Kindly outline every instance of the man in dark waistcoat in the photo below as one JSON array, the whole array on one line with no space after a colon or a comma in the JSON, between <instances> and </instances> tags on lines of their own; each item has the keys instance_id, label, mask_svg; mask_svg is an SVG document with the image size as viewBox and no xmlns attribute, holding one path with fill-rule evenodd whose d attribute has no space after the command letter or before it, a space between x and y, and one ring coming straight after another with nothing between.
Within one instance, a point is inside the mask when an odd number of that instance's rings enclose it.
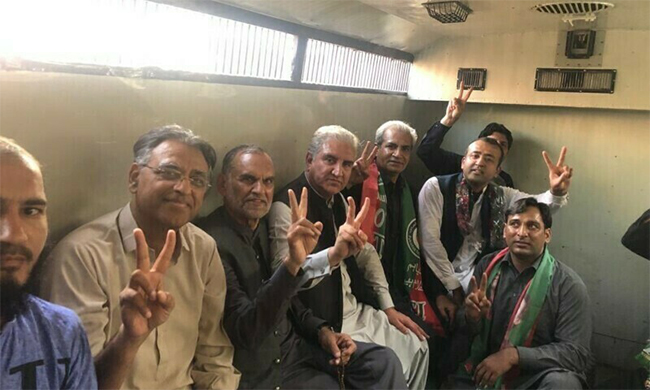
<instances>
[{"instance_id":1,"label":"man in dark waistcoat","mask_svg":"<svg viewBox=\"0 0 650 390\"><path fill-rule=\"evenodd\" d=\"M199 223L215 239L224 265L227 282L227 289L224 326L235 347L234 365L243 373L239 388L339 388L341 383L352 388L402 388L406 386L399 361L391 350L374 344L355 343L348 335L334 332L325 321L313 315L295 296L300 286L309 280L321 277L323 267L327 268L327 256L310 256L322 229L322 223L313 224L306 219L307 194L305 190L300 203L294 202L292 222L288 236L291 251L274 273L271 268L267 216L272 201L274 186L274 172L272 160L261 148L243 144L227 153L217 183L217 188L224 198L224 205Z\"/></svg>"},{"instance_id":2,"label":"man in dark waistcoat","mask_svg":"<svg viewBox=\"0 0 650 390\"><path fill-rule=\"evenodd\" d=\"M491 181L500 171L500 167L504 154L498 142L488 137L478 139L470 144L463 159L461 173L430 178L424 185L419 195L419 228L422 242L421 250L427 265L423 270L424 280L438 278L449 292L453 293L454 302L458 305L462 303L477 261L484 255L504 247L503 230L506 209L519 199L532 196L511 188L496 185ZM564 164L567 148L563 147L557 164L552 163L547 153L542 153L549 172L550 190L535 196L538 201L549 204L553 212L567 203L572 169Z\"/></svg>"},{"instance_id":3,"label":"man in dark waistcoat","mask_svg":"<svg viewBox=\"0 0 650 390\"><path fill-rule=\"evenodd\" d=\"M336 329L351 335L354 340L378 343L392 348L400 358L409 388L423 388L426 382L429 350L423 332L416 334L411 331L401 332L398 327L403 328L405 323L415 324L405 315L396 311L382 266L374 247L366 242L366 234L358 241L355 250L339 251L339 241L345 234L353 217L346 213L348 204L340 192L347 184L355 161L358 141L355 135L339 126L324 126L315 132L306 156L306 170L279 192L271 209L270 220L273 258L277 267L290 250L285 236L291 221L287 190L299 191L304 187L308 187L310 200L307 215L309 220L323 222L323 230L314 251L327 250L331 263L338 263L339 267L330 270L330 275L308 290L299 293L300 300L318 316L325 319ZM351 200L350 209L354 209L355 203ZM354 221L357 229L361 222ZM364 203L363 210L369 207Z\"/></svg>"}]
</instances>

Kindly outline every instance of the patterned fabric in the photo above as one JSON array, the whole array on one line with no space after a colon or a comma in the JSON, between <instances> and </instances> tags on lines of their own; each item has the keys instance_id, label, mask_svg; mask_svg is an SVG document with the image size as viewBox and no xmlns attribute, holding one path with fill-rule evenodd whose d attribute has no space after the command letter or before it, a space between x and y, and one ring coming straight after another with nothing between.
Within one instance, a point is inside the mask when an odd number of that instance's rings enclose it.
<instances>
[{"instance_id":1,"label":"patterned fabric","mask_svg":"<svg viewBox=\"0 0 650 390\"><path fill-rule=\"evenodd\" d=\"M511 316L507 329L500 348L502 350L509 347L521 346L530 347L532 342L539 315L547 295L552 280L556 261L545 248L541 262L534 276L527 284L519 298ZM460 369L461 374L472 375L476 366L487 357L488 349L488 340L492 324L492 310L482 321L482 332L474 340L471 347L470 357ZM494 257L486 270L488 281L487 297L493 303L499 282L503 260L510 249L505 248ZM514 368L507 372L496 381L494 389L508 389L509 382L519 374L518 370Z\"/></svg>"},{"instance_id":2,"label":"patterned fabric","mask_svg":"<svg viewBox=\"0 0 650 390\"><path fill-rule=\"evenodd\" d=\"M488 200L490 205L490 216L488 229L490 239L489 246L492 248L501 248L505 246L503 239L503 232L505 221L505 198L503 189L499 186L492 183L489 183L484 193ZM470 187L465 178L463 177L456 187L456 217L459 229L464 238L471 233L470 222L475 199L472 199L472 192Z\"/></svg>"},{"instance_id":3,"label":"patterned fabric","mask_svg":"<svg viewBox=\"0 0 650 390\"><path fill-rule=\"evenodd\" d=\"M416 216L412 195L408 185L405 185L401 195L401 226L406 228L399 234L398 257L400 261L395 266L395 276L397 280L403 280L402 288L409 295L414 312L433 328L437 335L444 335L444 330L431 305L428 301L422 287L422 278ZM381 259L383 246L386 234L387 198L383 181L375 163L369 167L369 177L363 182L362 199L369 198L370 207L367 218L362 222L361 228L368 237L368 242L374 245Z\"/></svg>"}]
</instances>

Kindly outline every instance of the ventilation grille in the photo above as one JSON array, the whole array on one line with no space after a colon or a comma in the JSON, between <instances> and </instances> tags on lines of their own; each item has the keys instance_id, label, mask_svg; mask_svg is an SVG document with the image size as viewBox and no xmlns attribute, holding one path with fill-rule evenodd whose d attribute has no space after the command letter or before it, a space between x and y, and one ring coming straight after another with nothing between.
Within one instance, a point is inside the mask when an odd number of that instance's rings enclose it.
<instances>
[{"instance_id":1,"label":"ventilation grille","mask_svg":"<svg viewBox=\"0 0 650 390\"><path fill-rule=\"evenodd\" d=\"M592 93L613 93L614 89L616 74L616 70L612 69L595 70L589 69L568 69L538 68L536 73L535 84L535 90L540 91L567 92Z\"/></svg>"},{"instance_id":2,"label":"ventilation grille","mask_svg":"<svg viewBox=\"0 0 650 390\"><path fill-rule=\"evenodd\" d=\"M473 68L459 68L458 72L456 89L459 89L462 80L466 89L472 87L476 90L485 90L486 77L487 69Z\"/></svg>"},{"instance_id":3,"label":"ventilation grille","mask_svg":"<svg viewBox=\"0 0 650 390\"><path fill-rule=\"evenodd\" d=\"M583 14L600 12L615 6L611 3L596 1L591 1L589 2L562 2L544 3L535 5L533 9L543 13L564 15L571 14Z\"/></svg>"}]
</instances>

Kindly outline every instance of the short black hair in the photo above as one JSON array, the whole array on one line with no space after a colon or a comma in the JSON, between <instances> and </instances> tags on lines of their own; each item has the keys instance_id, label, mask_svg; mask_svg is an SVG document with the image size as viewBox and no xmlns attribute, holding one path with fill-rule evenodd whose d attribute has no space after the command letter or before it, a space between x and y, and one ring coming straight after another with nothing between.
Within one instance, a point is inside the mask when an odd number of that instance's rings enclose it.
<instances>
[{"instance_id":1,"label":"short black hair","mask_svg":"<svg viewBox=\"0 0 650 390\"><path fill-rule=\"evenodd\" d=\"M539 202L533 197L529 197L527 198L519 199L510 207L506 211L505 217L507 222L509 216L523 213L530 207L534 207L538 209L540 213L545 229L550 229L552 226L552 217L551 213L550 208L546 203Z\"/></svg>"},{"instance_id":2,"label":"short black hair","mask_svg":"<svg viewBox=\"0 0 650 390\"><path fill-rule=\"evenodd\" d=\"M133 147L134 160L137 165L146 165L149 161L152 152L157 146L166 141L171 140L176 140L196 149L201 152L209 168L209 174L212 174L217 162L217 155L215 150L209 143L193 133L191 130L175 124L158 127L151 130L139 137Z\"/></svg>"},{"instance_id":3,"label":"short black hair","mask_svg":"<svg viewBox=\"0 0 650 390\"><path fill-rule=\"evenodd\" d=\"M232 169L233 161L236 156L241 153L246 154L267 154L265 150L259 146L252 144L242 144L235 147L230 150L224 155L221 172L223 174L227 174Z\"/></svg>"},{"instance_id":4,"label":"short black hair","mask_svg":"<svg viewBox=\"0 0 650 390\"><path fill-rule=\"evenodd\" d=\"M500 152L500 155L497 166L500 167L505 157L505 154L503 149L501 145L494 139L486 137L481 137L483 138L479 138L471 143L470 145L478 141L481 141L489 144L498 148ZM468 147L465 152L465 156L466 156L468 151L469 151L469 144Z\"/></svg>"},{"instance_id":5,"label":"short black hair","mask_svg":"<svg viewBox=\"0 0 650 390\"><path fill-rule=\"evenodd\" d=\"M478 138L483 138L492 135L494 132L503 134L506 138L508 142L508 149L511 150L513 143L513 137L511 131L502 124L494 122L492 122L485 127L479 134Z\"/></svg>"}]
</instances>

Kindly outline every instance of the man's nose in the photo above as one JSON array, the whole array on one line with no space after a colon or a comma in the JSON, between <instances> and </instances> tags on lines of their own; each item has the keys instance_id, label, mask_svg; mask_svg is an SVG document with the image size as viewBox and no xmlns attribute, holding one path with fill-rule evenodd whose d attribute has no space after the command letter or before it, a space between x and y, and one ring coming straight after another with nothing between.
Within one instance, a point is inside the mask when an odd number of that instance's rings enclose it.
<instances>
[{"instance_id":1,"label":"man's nose","mask_svg":"<svg viewBox=\"0 0 650 390\"><path fill-rule=\"evenodd\" d=\"M28 238L22 219L17 211L9 211L0 218L0 241L11 243L22 243L26 242Z\"/></svg>"},{"instance_id":2,"label":"man's nose","mask_svg":"<svg viewBox=\"0 0 650 390\"><path fill-rule=\"evenodd\" d=\"M174 189L179 192L185 194L190 194L192 189L191 185L190 180L189 178L184 176L179 180L175 183Z\"/></svg>"},{"instance_id":3,"label":"man's nose","mask_svg":"<svg viewBox=\"0 0 650 390\"><path fill-rule=\"evenodd\" d=\"M252 192L255 193L262 193L263 189L263 185L261 180L257 180L252 187Z\"/></svg>"},{"instance_id":4,"label":"man's nose","mask_svg":"<svg viewBox=\"0 0 650 390\"><path fill-rule=\"evenodd\" d=\"M343 168L342 164L340 163L337 164L336 163L332 171L332 173L333 175L338 177L342 176Z\"/></svg>"}]
</instances>

